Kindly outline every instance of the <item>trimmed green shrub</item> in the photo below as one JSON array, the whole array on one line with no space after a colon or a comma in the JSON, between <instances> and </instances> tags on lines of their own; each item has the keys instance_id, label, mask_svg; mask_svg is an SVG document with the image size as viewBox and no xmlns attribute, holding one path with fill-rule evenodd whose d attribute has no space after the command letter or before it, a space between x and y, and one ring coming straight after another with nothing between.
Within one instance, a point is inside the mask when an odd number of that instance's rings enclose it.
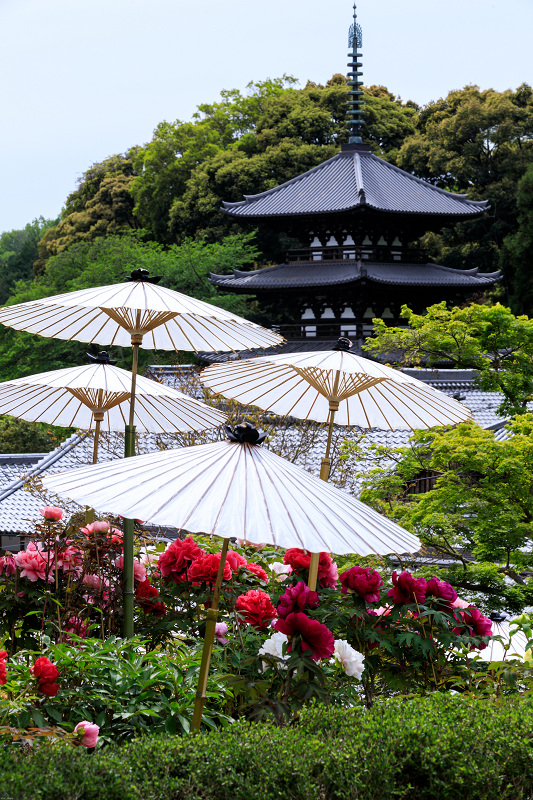
<instances>
[{"instance_id":1,"label":"trimmed green shrub","mask_svg":"<svg viewBox=\"0 0 533 800\"><path fill-rule=\"evenodd\" d=\"M533 704L529 699L505 698L499 700L437 694L426 698L394 699L378 703L372 710L315 707L304 712L296 725L280 728L267 724L236 723L229 729L183 738L162 737L144 738L121 747L110 746L91 753L62 746L42 747L26 755L12 746L1 753L0 797L12 800L195 800L386 800L393 797L420 800L531 800L533 796Z\"/></svg>"}]
</instances>

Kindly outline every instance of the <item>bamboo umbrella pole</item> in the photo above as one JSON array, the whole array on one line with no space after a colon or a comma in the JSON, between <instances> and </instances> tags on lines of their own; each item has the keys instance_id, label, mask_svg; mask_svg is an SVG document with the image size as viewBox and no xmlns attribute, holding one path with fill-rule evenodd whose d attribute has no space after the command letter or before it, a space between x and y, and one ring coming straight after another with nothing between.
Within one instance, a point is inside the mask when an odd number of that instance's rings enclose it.
<instances>
[{"instance_id":1,"label":"bamboo umbrella pole","mask_svg":"<svg viewBox=\"0 0 533 800\"><path fill-rule=\"evenodd\" d=\"M320 478L327 482L329 478L331 463L330 454L335 414L339 407L338 392L341 374L340 370L336 370L332 395L328 398L329 402L329 424L325 455L321 462L320 474ZM311 553L308 580L308 585L311 591L316 591L319 561L319 553Z\"/></svg>"},{"instance_id":2,"label":"bamboo umbrella pole","mask_svg":"<svg viewBox=\"0 0 533 800\"><path fill-rule=\"evenodd\" d=\"M224 537L219 566L214 588L212 602L207 614L203 651L197 687L192 724L192 731L196 733L200 730L201 723L206 696L207 683L211 657L215 635L215 627L217 622L219 601L227 553L230 539Z\"/></svg>"},{"instance_id":3,"label":"bamboo umbrella pole","mask_svg":"<svg viewBox=\"0 0 533 800\"><path fill-rule=\"evenodd\" d=\"M98 458L98 449L101 424L104 418L105 411L101 409L103 390L98 390L98 409L93 410L93 418L95 422L92 463L96 465ZM87 506L85 510L85 524L88 525L94 521L94 509Z\"/></svg>"}]
</instances>

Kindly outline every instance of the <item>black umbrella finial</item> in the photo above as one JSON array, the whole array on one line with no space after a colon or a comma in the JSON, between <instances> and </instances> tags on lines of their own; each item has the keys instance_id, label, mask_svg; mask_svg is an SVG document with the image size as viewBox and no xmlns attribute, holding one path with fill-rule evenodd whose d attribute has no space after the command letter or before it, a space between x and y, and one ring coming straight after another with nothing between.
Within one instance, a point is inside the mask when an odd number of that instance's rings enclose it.
<instances>
[{"instance_id":1,"label":"black umbrella finial","mask_svg":"<svg viewBox=\"0 0 533 800\"><path fill-rule=\"evenodd\" d=\"M342 351L346 352L350 350L352 346L352 341L345 337L340 337L332 349L332 350L337 351Z\"/></svg>"},{"instance_id":2,"label":"black umbrella finial","mask_svg":"<svg viewBox=\"0 0 533 800\"><path fill-rule=\"evenodd\" d=\"M499 623L503 622L507 617L508 616L500 611L494 611L489 614L489 619L494 622Z\"/></svg>"},{"instance_id":3,"label":"black umbrella finial","mask_svg":"<svg viewBox=\"0 0 533 800\"><path fill-rule=\"evenodd\" d=\"M139 268L132 271L131 275L126 278L127 281L134 282L143 282L155 284L161 280L161 276L150 276L148 270L141 268Z\"/></svg>"},{"instance_id":4,"label":"black umbrella finial","mask_svg":"<svg viewBox=\"0 0 533 800\"><path fill-rule=\"evenodd\" d=\"M262 444L265 439L267 434L260 432L247 422L236 425L234 429L226 425L226 430L230 441L234 442L258 445Z\"/></svg>"},{"instance_id":5,"label":"black umbrella finial","mask_svg":"<svg viewBox=\"0 0 533 800\"><path fill-rule=\"evenodd\" d=\"M104 364L108 364L113 365L117 363L117 361L111 359L109 353L106 351L101 351L96 357L88 353L86 354L89 361L93 363Z\"/></svg>"}]
</instances>

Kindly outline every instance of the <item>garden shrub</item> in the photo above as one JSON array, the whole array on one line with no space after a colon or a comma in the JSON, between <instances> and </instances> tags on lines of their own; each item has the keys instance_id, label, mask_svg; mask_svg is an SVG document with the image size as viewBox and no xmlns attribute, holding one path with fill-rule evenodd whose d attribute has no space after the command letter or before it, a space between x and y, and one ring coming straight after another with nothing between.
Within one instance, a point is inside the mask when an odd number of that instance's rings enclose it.
<instances>
[{"instance_id":1,"label":"garden shrub","mask_svg":"<svg viewBox=\"0 0 533 800\"><path fill-rule=\"evenodd\" d=\"M14 800L176 800L372 800L413 797L417 800L527 800L533 798L533 702L523 698L490 699L461 695L435 694L429 697L378 701L372 709L315 706L305 710L296 724L280 728L267 723L236 722L230 729L203 733L197 737L146 737L123 746L109 746L91 753L62 745L41 746L26 754L12 745L2 750L0 796Z\"/></svg>"}]
</instances>

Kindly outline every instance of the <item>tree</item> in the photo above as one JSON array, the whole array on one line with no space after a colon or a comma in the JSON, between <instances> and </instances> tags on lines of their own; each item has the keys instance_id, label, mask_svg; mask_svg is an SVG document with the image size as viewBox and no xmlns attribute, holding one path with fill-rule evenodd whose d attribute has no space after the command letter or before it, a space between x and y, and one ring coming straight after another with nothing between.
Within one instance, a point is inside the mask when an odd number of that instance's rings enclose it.
<instances>
[{"instance_id":1,"label":"tree","mask_svg":"<svg viewBox=\"0 0 533 800\"><path fill-rule=\"evenodd\" d=\"M427 572L452 582L456 589L462 588L471 600L480 604L488 611L500 609L516 612L533 601L533 584L520 573L531 569L533 562L531 543L533 532L533 415L527 414L515 418L510 425L513 435L505 441L496 440L493 433L482 429L474 423L464 423L451 429L436 429L415 432L410 446L389 451L383 448L373 448L376 467L364 474L365 484L361 499L418 536L426 547L432 548L436 555L455 559L455 564L445 569L427 568ZM425 494L409 494L408 487L422 471L436 474L435 488ZM345 455L349 456L353 446L345 442Z\"/></svg>"},{"instance_id":2,"label":"tree","mask_svg":"<svg viewBox=\"0 0 533 800\"><path fill-rule=\"evenodd\" d=\"M509 309L500 304L490 305L471 304L465 307L448 309L443 301L428 308L426 314L418 315L406 306L402 307L402 315L409 325L404 328L387 327L382 319L374 319L374 335L364 346L366 350L376 356L391 358L404 365L435 365L444 363L458 367L477 370L476 381L484 391L500 391L504 396L498 411L502 416L525 412L528 403L533 399L533 321L526 316L514 316Z\"/></svg>"},{"instance_id":3,"label":"tree","mask_svg":"<svg viewBox=\"0 0 533 800\"><path fill-rule=\"evenodd\" d=\"M505 275L512 288L511 304L518 313L533 313L533 164L531 164L518 185L517 197L518 215L518 230L506 237L502 250L501 264Z\"/></svg>"},{"instance_id":4,"label":"tree","mask_svg":"<svg viewBox=\"0 0 533 800\"><path fill-rule=\"evenodd\" d=\"M47 453L59 445L70 431L69 429L53 427L29 422L9 416L0 416L0 454Z\"/></svg>"},{"instance_id":5,"label":"tree","mask_svg":"<svg viewBox=\"0 0 533 800\"><path fill-rule=\"evenodd\" d=\"M24 229L5 232L0 235L0 304L5 303L16 282L20 280L29 281L34 275L34 264L38 257L38 243L50 228L57 224L57 221L46 220L42 217L27 224Z\"/></svg>"}]
</instances>

